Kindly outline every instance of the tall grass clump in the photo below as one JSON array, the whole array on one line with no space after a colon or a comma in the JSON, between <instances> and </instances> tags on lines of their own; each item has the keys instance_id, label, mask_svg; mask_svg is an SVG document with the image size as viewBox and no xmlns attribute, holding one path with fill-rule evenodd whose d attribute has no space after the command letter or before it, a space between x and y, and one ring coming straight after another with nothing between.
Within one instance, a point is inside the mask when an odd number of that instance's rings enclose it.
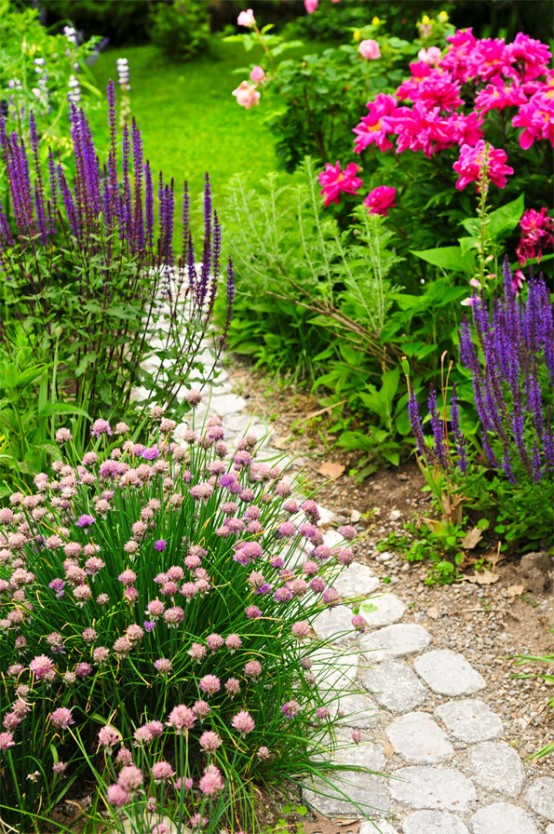
<instances>
[{"instance_id":1,"label":"tall grass clump","mask_svg":"<svg viewBox=\"0 0 554 834\"><path fill-rule=\"evenodd\" d=\"M175 424L156 406L143 433L145 443L135 443L126 424L97 419L92 428L93 446L82 458L75 456L69 429L57 432L64 459L54 464L55 475L38 474L33 494L12 494L9 507L0 510L0 808L3 821L18 831L38 830L64 795L82 808L84 831L97 831L100 820L109 818L110 829L140 832L258 830L255 801L260 788L280 791L287 781L299 784L332 768L324 753L332 743L332 710L326 701L337 697L318 685L326 673L313 657L320 645L310 625L317 614L341 601L333 583L342 567L353 560L347 546L327 547L317 525L318 509L313 500L297 501L280 469L256 460L256 438L248 434L229 450L219 418L209 418L200 430L185 427L174 436ZM191 388L186 399L194 407L202 396ZM355 617L353 627L364 628L363 618Z\"/></svg>"}]
</instances>

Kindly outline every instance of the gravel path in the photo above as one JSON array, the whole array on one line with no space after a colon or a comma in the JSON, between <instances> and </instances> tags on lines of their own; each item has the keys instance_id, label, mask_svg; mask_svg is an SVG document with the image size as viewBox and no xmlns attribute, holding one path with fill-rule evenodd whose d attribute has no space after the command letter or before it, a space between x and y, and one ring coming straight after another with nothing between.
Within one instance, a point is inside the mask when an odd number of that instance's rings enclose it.
<instances>
[{"instance_id":1,"label":"gravel path","mask_svg":"<svg viewBox=\"0 0 554 834\"><path fill-rule=\"evenodd\" d=\"M554 773L551 765L531 764L523 759L512 744L518 733L524 733L525 724L512 725L513 702L525 695L525 682L513 685L509 703L494 710L496 677L485 669L477 670L467 633L452 634L450 640L444 640L444 623L436 640L433 620L424 626L414 620L412 605L403 595L401 567L397 566L399 579L391 589L369 565L356 562L345 571L337 584L344 603L320 615L314 626L318 636L332 641L326 657L333 656L336 685L350 690L341 696L340 708L344 716L338 736L342 743L334 755L338 762L358 764L387 774L387 778L365 773L351 773L335 783L335 795L323 797L306 789L304 800L324 816L359 817L358 807L345 800L344 793L365 810L371 821L362 823L361 834L523 834L554 834ZM247 431L255 431L260 438L270 433L267 425L247 412L247 399L234 393L227 372L223 370L212 393L209 410L222 418L229 441ZM371 626L366 633L353 638L350 623L355 603ZM336 541L337 533L330 527L325 535L331 545ZM333 521L333 512L322 511L327 524ZM270 438L266 457L283 453L270 449Z\"/></svg>"}]
</instances>

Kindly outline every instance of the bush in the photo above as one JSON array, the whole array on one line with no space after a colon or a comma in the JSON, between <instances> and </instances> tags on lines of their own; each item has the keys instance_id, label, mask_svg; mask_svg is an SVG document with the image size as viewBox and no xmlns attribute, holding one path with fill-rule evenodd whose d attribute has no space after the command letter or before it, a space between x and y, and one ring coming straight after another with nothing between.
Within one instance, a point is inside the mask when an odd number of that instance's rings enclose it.
<instances>
[{"instance_id":1,"label":"bush","mask_svg":"<svg viewBox=\"0 0 554 834\"><path fill-rule=\"evenodd\" d=\"M116 412L125 416L139 387L144 401L157 400L179 413L186 407L178 393L186 380L208 372L196 361L211 319L220 268L220 228L212 206L209 179L205 185L203 263L197 268L189 221L189 197L186 183L183 195L183 227L182 254L177 258L174 252L175 185L160 178L157 186L158 222L154 214L155 186L149 162L143 159L142 138L136 124L123 130L121 169L116 146L115 90L111 84L108 91L110 142L107 164L101 166L88 120L82 110L72 109L71 133L76 169L73 185L69 183L67 173L51 151L46 166L41 165L38 134L33 116L30 121L30 152L19 134L0 134L0 145L9 188L8 211L0 210L0 257L8 279L2 299L2 324L0 346L7 357L13 356L14 346L24 340L38 363L52 369L45 401L69 403L95 417L101 412L108 416ZM227 280L229 304L232 298L233 274L230 265ZM18 426L7 437L18 442Z\"/></svg>"},{"instance_id":2,"label":"bush","mask_svg":"<svg viewBox=\"0 0 554 834\"><path fill-rule=\"evenodd\" d=\"M207 5L201 0L165 0L153 7L152 13L151 40L168 58L178 61L189 61L208 48L210 40L210 17Z\"/></svg>"},{"instance_id":3,"label":"bush","mask_svg":"<svg viewBox=\"0 0 554 834\"><path fill-rule=\"evenodd\" d=\"M332 582L353 556L348 546L327 547L317 526L319 514L313 499L300 504L291 496L292 488L277 467L255 461L256 438L249 435L239 441L237 451L228 451L221 422L213 417L199 430L180 429L183 446L173 440L174 423L155 407L140 444L133 440L126 425L98 419L92 427L93 447L81 459L73 454L71 432L62 428L56 437L65 452L52 477L37 474L35 494L13 494L10 508L0 509L0 712L5 730L0 734L0 781L3 822L26 832L37 829L72 784L76 802L83 798L77 786L93 778L92 803L85 831L96 831L105 807L111 814L110 830L121 830L127 818L139 833L168 818L178 826L200 827L198 820L206 816L206 831L260 830L253 810L258 786L281 791L287 779L297 784L332 767L319 757L332 741L329 702L338 695L324 692L325 666L315 662L321 645L310 628L315 615L340 601ZM193 407L202 398L195 390L186 395ZM357 617L353 626L364 628L363 618Z\"/></svg>"}]
</instances>

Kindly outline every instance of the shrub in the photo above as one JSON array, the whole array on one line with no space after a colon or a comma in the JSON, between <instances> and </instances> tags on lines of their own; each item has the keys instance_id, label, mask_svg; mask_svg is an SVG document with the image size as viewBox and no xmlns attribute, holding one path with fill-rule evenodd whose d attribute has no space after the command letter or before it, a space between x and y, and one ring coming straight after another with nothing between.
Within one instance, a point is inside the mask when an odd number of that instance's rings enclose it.
<instances>
[{"instance_id":1,"label":"shrub","mask_svg":"<svg viewBox=\"0 0 554 834\"><path fill-rule=\"evenodd\" d=\"M8 213L0 209L0 257L7 279L2 300L1 346L11 356L14 330L24 337L36 360L54 368L47 399L66 401L89 412L92 417L129 410L134 390L142 386L142 398L159 400L178 412L186 407L178 390L193 372L207 373L195 362L212 315L220 266L220 227L212 206L209 182L206 178L204 201L204 236L201 267L197 268L189 221L189 197L186 183L183 194L183 228L182 255L175 257L173 237L176 186L160 177L156 187L149 163L143 157L141 133L136 125L124 126L120 168L116 144L115 88L108 89L110 142L107 164L101 165L87 118L82 110L72 107L71 133L76 167L73 185L55 155L50 151L46 168L40 162L39 139L33 115L30 120L30 153L20 134L0 132L0 144L9 187ZM227 284L229 302L232 296L233 268L229 265ZM157 221L153 206L157 195L159 208Z\"/></svg>"},{"instance_id":2,"label":"shrub","mask_svg":"<svg viewBox=\"0 0 554 834\"><path fill-rule=\"evenodd\" d=\"M210 17L207 5L203 0L165 0L153 7L152 13L151 40L169 59L183 61L189 61L208 47L210 39Z\"/></svg>"},{"instance_id":3,"label":"shrub","mask_svg":"<svg viewBox=\"0 0 554 834\"><path fill-rule=\"evenodd\" d=\"M348 546L327 547L317 526L318 510L314 500L297 501L280 468L256 461L256 438L247 434L233 451L228 450L220 420L211 417L200 430L180 429L183 446L173 440L174 423L155 407L149 427L142 427L145 444L134 442L126 425L98 419L92 426L93 448L80 459L74 456L70 431L61 428L57 438L65 453L52 478L37 474L35 494L13 494L8 508L0 509L0 704L4 730L0 737L0 779L3 821L27 831L38 827L38 812L43 820L73 781L94 778L90 830L98 830L98 815L111 807L117 830L127 818L138 832L169 818L178 826L201 827L197 820L207 816L207 831L260 829L252 810L258 785L280 790L287 779L297 783L331 766L318 758L332 739L329 703L337 695L324 694L321 663L315 677L318 642L310 626L315 615L340 601L332 581L353 556ZM202 397L192 389L186 396L194 407Z\"/></svg>"}]
</instances>

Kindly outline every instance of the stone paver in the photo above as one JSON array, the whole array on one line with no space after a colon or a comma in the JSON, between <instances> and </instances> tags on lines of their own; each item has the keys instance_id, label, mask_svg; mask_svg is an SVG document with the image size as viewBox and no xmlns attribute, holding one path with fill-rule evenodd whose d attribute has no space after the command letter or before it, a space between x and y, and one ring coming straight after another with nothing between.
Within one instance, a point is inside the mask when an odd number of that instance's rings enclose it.
<instances>
[{"instance_id":1,"label":"stone paver","mask_svg":"<svg viewBox=\"0 0 554 834\"><path fill-rule=\"evenodd\" d=\"M536 813L548 820L554 822L554 778L548 777L543 777L532 782L526 794L526 798L529 805Z\"/></svg>"},{"instance_id":2,"label":"stone paver","mask_svg":"<svg viewBox=\"0 0 554 834\"><path fill-rule=\"evenodd\" d=\"M539 834L539 830L530 816L520 807L502 802L498 802L481 809L471 818L471 834Z\"/></svg>"},{"instance_id":3,"label":"stone paver","mask_svg":"<svg viewBox=\"0 0 554 834\"><path fill-rule=\"evenodd\" d=\"M317 615L312 622L312 626L316 634L319 639L327 640L331 639L333 643L340 643L355 638L358 634L352 625L352 619L354 615L352 609L344 605L340 605L326 610Z\"/></svg>"},{"instance_id":4,"label":"stone paver","mask_svg":"<svg viewBox=\"0 0 554 834\"><path fill-rule=\"evenodd\" d=\"M411 764L433 764L450 759L454 752L454 748L443 731L428 713L412 712L397 718L387 727L386 733L395 751L407 762Z\"/></svg>"},{"instance_id":5,"label":"stone paver","mask_svg":"<svg viewBox=\"0 0 554 834\"><path fill-rule=\"evenodd\" d=\"M390 783L391 796L397 801L414 809L442 810L464 812L470 810L477 797L474 785L462 772L454 768L436 767L411 766L394 771L394 777Z\"/></svg>"},{"instance_id":6,"label":"stone paver","mask_svg":"<svg viewBox=\"0 0 554 834\"><path fill-rule=\"evenodd\" d=\"M377 665L376 667L363 670L361 677L362 684L375 698L379 705L394 713L402 713L422 705L428 698L427 690L414 672L403 663L398 661L389 661Z\"/></svg>"},{"instance_id":7,"label":"stone paver","mask_svg":"<svg viewBox=\"0 0 554 834\"><path fill-rule=\"evenodd\" d=\"M372 596L364 603L360 605L360 613L365 619L370 627L377 628L384 626L391 625L401 620L406 610L406 605L396 594L382 594Z\"/></svg>"},{"instance_id":8,"label":"stone paver","mask_svg":"<svg viewBox=\"0 0 554 834\"><path fill-rule=\"evenodd\" d=\"M417 658L414 664L416 670L435 693L450 696L455 696L472 694L484 688L486 683L482 676L469 664L461 654L448 650L443 649L430 651Z\"/></svg>"},{"instance_id":9,"label":"stone paver","mask_svg":"<svg viewBox=\"0 0 554 834\"><path fill-rule=\"evenodd\" d=\"M449 812L441 811L430 811L424 810L415 812L406 817L403 823L403 834L469 834L469 830L460 817L454 815Z\"/></svg>"},{"instance_id":10,"label":"stone paver","mask_svg":"<svg viewBox=\"0 0 554 834\"><path fill-rule=\"evenodd\" d=\"M451 737L457 740L469 743L489 740L496 737L502 729L502 722L499 716L490 709L488 705L478 699L465 699L447 702L441 705L434 712L445 726Z\"/></svg>"},{"instance_id":11,"label":"stone paver","mask_svg":"<svg viewBox=\"0 0 554 834\"><path fill-rule=\"evenodd\" d=\"M380 661L413 654L421 651L431 643L431 636L427 630L416 624L405 624L399 623L382 628L363 636L360 642L361 652L365 653L370 663L376 663Z\"/></svg>"},{"instance_id":12,"label":"stone paver","mask_svg":"<svg viewBox=\"0 0 554 834\"><path fill-rule=\"evenodd\" d=\"M496 742L488 741L477 744L470 751L470 757L472 769L471 775L475 782L488 790L497 792L511 798L517 798L523 786L525 775L520 757L516 751L505 742Z\"/></svg>"},{"instance_id":13,"label":"stone paver","mask_svg":"<svg viewBox=\"0 0 554 834\"><path fill-rule=\"evenodd\" d=\"M375 591L379 586L379 580L371 570L365 565L358 563L352 563L342 572L334 583L334 586L344 599L351 597L358 598L367 596Z\"/></svg>"},{"instance_id":14,"label":"stone paver","mask_svg":"<svg viewBox=\"0 0 554 834\"><path fill-rule=\"evenodd\" d=\"M374 822L363 822L359 834L554 834L554 779L547 775L525 784L525 772L517 751L504 742L493 741L502 731L502 720L482 699L469 697L486 687L486 681L460 654L444 649L430 649L432 635L418 624L401 622L407 609L398 584L393 595L367 565L356 562L343 571L334 584L344 603L326 611L312 623L318 636L338 643L336 632L347 631L343 639L352 643L320 648L313 654L313 670L322 689L332 695L331 712L341 714L337 728L338 748L330 755L337 764L361 765L371 770L389 774L390 779L366 772L329 772L328 782L304 789L304 800L325 815L356 817L364 814ZM270 448L271 427L246 412L247 399L235 393L225 368L214 383L204 389L205 398L196 411L197 425L212 412L222 417L229 446L246 433L255 434L262 447L261 460L278 461L281 468L291 462L280 450ZM331 546L341 541L334 512L321 508L324 542ZM369 630L362 637L351 629L352 605L366 618ZM211 367L212 355L207 346L202 357L207 367ZM354 744L351 736L354 729L361 733L362 743ZM188 426L187 421L174 432L178 441ZM381 563L393 558L393 554L383 553L376 557ZM299 561L306 559L306 548L296 554ZM187 389L183 386L176 397L180 403ZM149 392L138 390L138 400ZM437 704L445 696L453 700ZM317 788L328 796L317 796Z\"/></svg>"},{"instance_id":15,"label":"stone paver","mask_svg":"<svg viewBox=\"0 0 554 834\"><path fill-rule=\"evenodd\" d=\"M337 703L337 708L340 712L342 716L339 720L340 724L349 727L357 729L367 729L376 725L378 721L380 711L378 706L372 698L365 694L356 692L353 692L341 697Z\"/></svg>"}]
</instances>

